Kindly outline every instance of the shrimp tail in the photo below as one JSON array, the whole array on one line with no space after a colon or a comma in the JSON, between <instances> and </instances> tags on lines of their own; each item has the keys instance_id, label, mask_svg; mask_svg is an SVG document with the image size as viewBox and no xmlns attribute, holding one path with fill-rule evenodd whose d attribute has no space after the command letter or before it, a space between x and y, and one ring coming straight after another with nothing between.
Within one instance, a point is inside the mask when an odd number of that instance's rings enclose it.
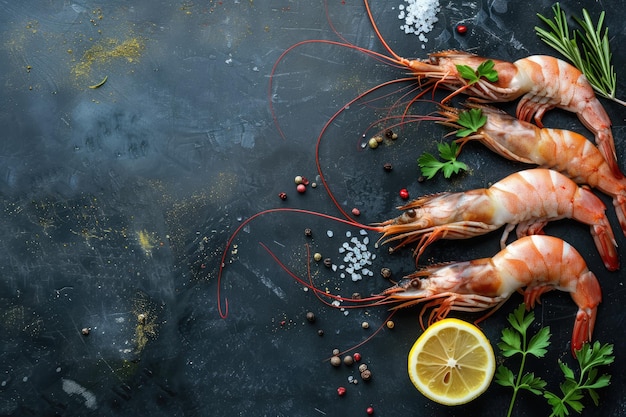
<instances>
[{"instance_id":1,"label":"shrimp tail","mask_svg":"<svg viewBox=\"0 0 626 417\"><path fill-rule=\"evenodd\" d=\"M571 293L573 299L579 308L577 313L572 336L571 346L573 355L576 356L576 351L580 349L584 343L589 342L591 339L595 324L597 313L597 307L602 298L600 285L596 277L591 271L588 271L580 277L575 291Z\"/></svg>"},{"instance_id":2,"label":"shrimp tail","mask_svg":"<svg viewBox=\"0 0 626 417\"><path fill-rule=\"evenodd\" d=\"M610 271L616 271L619 267L619 257L617 251L617 245L612 231L608 222L602 221L602 223L591 226L591 233L606 268Z\"/></svg>"},{"instance_id":3,"label":"shrimp tail","mask_svg":"<svg viewBox=\"0 0 626 417\"><path fill-rule=\"evenodd\" d=\"M575 218L579 215L583 217L587 217L587 224L591 224L590 230L596 246L606 267L610 271L616 271L619 267L619 257L617 251L617 245L613 231L606 215L599 216L598 213L585 212L585 207L593 207L598 204L598 199L588 188L580 188L578 207L577 213L575 213Z\"/></svg>"},{"instance_id":4,"label":"shrimp tail","mask_svg":"<svg viewBox=\"0 0 626 417\"><path fill-rule=\"evenodd\" d=\"M619 179L623 177L623 173L622 173L617 160L616 152L615 148L614 141L610 128L606 128L597 131L595 137L596 143L600 151L604 157L612 172L615 177Z\"/></svg>"},{"instance_id":5,"label":"shrimp tail","mask_svg":"<svg viewBox=\"0 0 626 417\"><path fill-rule=\"evenodd\" d=\"M618 220L624 234L626 237L626 194L618 194L613 198L613 203Z\"/></svg>"}]
</instances>

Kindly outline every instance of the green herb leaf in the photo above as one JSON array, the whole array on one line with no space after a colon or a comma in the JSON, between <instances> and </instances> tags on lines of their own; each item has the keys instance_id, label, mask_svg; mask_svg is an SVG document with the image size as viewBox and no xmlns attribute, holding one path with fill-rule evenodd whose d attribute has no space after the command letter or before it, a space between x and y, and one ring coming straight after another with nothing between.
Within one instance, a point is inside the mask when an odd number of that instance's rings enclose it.
<instances>
[{"instance_id":1,"label":"green herb leaf","mask_svg":"<svg viewBox=\"0 0 626 417\"><path fill-rule=\"evenodd\" d=\"M471 110L459 112L458 117L457 124L464 128L457 130L456 135L458 137L465 137L475 133L487 122L487 117L483 114L481 109L476 108L472 108Z\"/></svg>"},{"instance_id":2,"label":"green herb leaf","mask_svg":"<svg viewBox=\"0 0 626 417\"><path fill-rule=\"evenodd\" d=\"M547 350L546 348L549 346L550 342L549 340L551 336L549 327L542 327L540 331L531 338L528 344L528 353L540 358L546 354Z\"/></svg>"},{"instance_id":3,"label":"green herb leaf","mask_svg":"<svg viewBox=\"0 0 626 417\"><path fill-rule=\"evenodd\" d=\"M494 82L498 81L498 72L494 69L495 65L494 61L490 60L486 60L480 64L477 68L476 72L478 77L482 77L486 78L489 82Z\"/></svg>"},{"instance_id":4,"label":"green herb leaf","mask_svg":"<svg viewBox=\"0 0 626 417\"><path fill-rule=\"evenodd\" d=\"M479 81L482 76L491 82L495 82L498 80L498 76L497 72L494 68L496 64L491 60L487 60L479 64L475 71L470 66L457 64L456 67L461 77L467 80L468 84L471 85Z\"/></svg>"},{"instance_id":5,"label":"green herb leaf","mask_svg":"<svg viewBox=\"0 0 626 417\"><path fill-rule=\"evenodd\" d=\"M546 382L539 377L535 377L534 373L527 373L523 375L519 388L527 390L531 392L536 395L543 395L543 390L547 384Z\"/></svg>"},{"instance_id":6,"label":"green herb leaf","mask_svg":"<svg viewBox=\"0 0 626 417\"><path fill-rule=\"evenodd\" d=\"M512 371L505 366L501 365L497 369L495 376L496 382L497 383L502 386L515 387L515 377Z\"/></svg>"},{"instance_id":7,"label":"green herb leaf","mask_svg":"<svg viewBox=\"0 0 626 417\"><path fill-rule=\"evenodd\" d=\"M597 25L594 25L589 13L583 8L583 19L573 16L574 21L581 27L570 32L566 14L560 7L558 2L552 8L554 15L553 21L540 14L536 15L550 30L535 26L535 31L540 39L563 55L584 74L598 94L626 106L626 102L615 97L616 87L616 74L611 61L612 56L609 43L608 29L602 29L605 15L604 11L600 14Z\"/></svg>"},{"instance_id":8,"label":"green herb leaf","mask_svg":"<svg viewBox=\"0 0 626 417\"><path fill-rule=\"evenodd\" d=\"M467 65L463 65L457 64L456 66L457 70L461 76L463 78L468 81L468 84L472 84L476 83L479 79L479 78L476 73L477 72Z\"/></svg>"},{"instance_id":9,"label":"green herb leaf","mask_svg":"<svg viewBox=\"0 0 626 417\"><path fill-rule=\"evenodd\" d=\"M422 173L428 180L434 177L438 171L442 170L445 178L450 178L452 174L456 174L463 170L467 170L468 168L466 164L456 159L459 151L458 145L453 142L451 143L440 143L438 146L439 155L444 161L439 161L436 157L429 153L422 154L418 159L418 164L422 171Z\"/></svg>"}]
</instances>

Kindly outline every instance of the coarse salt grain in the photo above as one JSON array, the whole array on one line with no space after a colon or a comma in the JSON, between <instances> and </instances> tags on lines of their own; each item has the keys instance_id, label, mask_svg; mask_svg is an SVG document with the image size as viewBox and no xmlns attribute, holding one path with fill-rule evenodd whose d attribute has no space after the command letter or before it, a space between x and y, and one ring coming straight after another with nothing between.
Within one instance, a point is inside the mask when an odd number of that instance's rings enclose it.
<instances>
[{"instance_id":1,"label":"coarse salt grain","mask_svg":"<svg viewBox=\"0 0 626 417\"><path fill-rule=\"evenodd\" d=\"M439 0L403 0L408 6L400 5L399 8L400 12L398 16L399 20L404 20L404 24L399 27L407 34L416 34L421 42L426 43L429 39L424 35L431 31L438 20L437 14L441 9ZM422 45L423 50L426 47Z\"/></svg>"}]
</instances>

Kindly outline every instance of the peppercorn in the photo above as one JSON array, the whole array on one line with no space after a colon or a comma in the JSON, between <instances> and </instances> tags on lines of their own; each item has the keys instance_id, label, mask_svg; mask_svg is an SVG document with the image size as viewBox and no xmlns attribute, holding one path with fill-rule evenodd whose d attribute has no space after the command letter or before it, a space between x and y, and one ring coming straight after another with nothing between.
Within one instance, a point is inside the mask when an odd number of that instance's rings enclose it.
<instances>
[{"instance_id":1,"label":"peppercorn","mask_svg":"<svg viewBox=\"0 0 626 417\"><path fill-rule=\"evenodd\" d=\"M306 187L305 185L301 183L302 184L298 184L296 188L297 192L302 193L306 192Z\"/></svg>"},{"instance_id":2,"label":"peppercorn","mask_svg":"<svg viewBox=\"0 0 626 417\"><path fill-rule=\"evenodd\" d=\"M409 198L409 193L407 189L406 188L402 188L399 192L400 197L405 200Z\"/></svg>"},{"instance_id":3,"label":"peppercorn","mask_svg":"<svg viewBox=\"0 0 626 417\"><path fill-rule=\"evenodd\" d=\"M312 230L310 228L306 228L304 231L305 236L310 237L312 236Z\"/></svg>"},{"instance_id":4,"label":"peppercorn","mask_svg":"<svg viewBox=\"0 0 626 417\"><path fill-rule=\"evenodd\" d=\"M317 262L319 262L322 258L322 257L321 253L318 253L318 252L314 254L313 259Z\"/></svg>"},{"instance_id":5,"label":"peppercorn","mask_svg":"<svg viewBox=\"0 0 626 417\"><path fill-rule=\"evenodd\" d=\"M365 381L369 381L371 379L372 375L370 370L368 369L367 369L360 373L362 379Z\"/></svg>"},{"instance_id":6,"label":"peppercorn","mask_svg":"<svg viewBox=\"0 0 626 417\"><path fill-rule=\"evenodd\" d=\"M369 323L364 321L363 323L362 321L362 328L364 329L368 329L369 327Z\"/></svg>"},{"instance_id":7,"label":"peppercorn","mask_svg":"<svg viewBox=\"0 0 626 417\"><path fill-rule=\"evenodd\" d=\"M340 351L339 349L335 348L332 352L333 356L335 356L339 355Z\"/></svg>"},{"instance_id":8,"label":"peppercorn","mask_svg":"<svg viewBox=\"0 0 626 417\"><path fill-rule=\"evenodd\" d=\"M379 143L375 138L371 138L368 142L368 146L372 149L374 149L378 147Z\"/></svg>"},{"instance_id":9,"label":"peppercorn","mask_svg":"<svg viewBox=\"0 0 626 417\"><path fill-rule=\"evenodd\" d=\"M391 129L387 129L385 132L385 136L390 139L391 139L393 135L393 131Z\"/></svg>"},{"instance_id":10,"label":"peppercorn","mask_svg":"<svg viewBox=\"0 0 626 417\"><path fill-rule=\"evenodd\" d=\"M331 258L325 258L323 261L324 266L327 266L325 267L330 268L332 266L332 262Z\"/></svg>"},{"instance_id":11,"label":"peppercorn","mask_svg":"<svg viewBox=\"0 0 626 417\"><path fill-rule=\"evenodd\" d=\"M306 319L310 322L312 323L315 322L316 318L314 313L312 312L307 312L306 315Z\"/></svg>"},{"instance_id":12,"label":"peppercorn","mask_svg":"<svg viewBox=\"0 0 626 417\"><path fill-rule=\"evenodd\" d=\"M324 331L322 329L318 329L318 336L322 337L324 335Z\"/></svg>"},{"instance_id":13,"label":"peppercorn","mask_svg":"<svg viewBox=\"0 0 626 417\"><path fill-rule=\"evenodd\" d=\"M367 364L363 364L359 365L359 369L358 367L360 373L363 373L366 369L367 371L368 367Z\"/></svg>"},{"instance_id":14,"label":"peppercorn","mask_svg":"<svg viewBox=\"0 0 626 417\"><path fill-rule=\"evenodd\" d=\"M359 362L361 359L361 354L357 352L355 353L354 353L353 357L355 362Z\"/></svg>"},{"instance_id":15,"label":"peppercorn","mask_svg":"<svg viewBox=\"0 0 626 417\"><path fill-rule=\"evenodd\" d=\"M82 329L81 332L82 335L86 336L90 334L90 328L89 328L86 327Z\"/></svg>"},{"instance_id":16,"label":"peppercorn","mask_svg":"<svg viewBox=\"0 0 626 417\"><path fill-rule=\"evenodd\" d=\"M278 195L281 200L286 200L287 198L287 194L284 192L280 192L279 195Z\"/></svg>"},{"instance_id":17,"label":"peppercorn","mask_svg":"<svg viewBox=\"0 0 626 417\"><path fill-rule=\"evenodd\" d=\"M354 360L352 356L348 355L346 355L343 360L344 364L348 366L351 366L354 362Z\"/></svg>"},{"instance_id":18,"label":"peppercorn","mask_svg":"<svg viewBox=\"0 0 626 417\"><path fill-rule=\"evenodd\" d=\"M386 322L386 324L387 328L392 329L394 328L395 324L393 321L390 320Z\"/></svg>"},{"instance_id":19,"label":"peppercorn","mask_svg":"<svg viewBox=\"0 0 626 417\"><path fill-rule=\"evenodd\" d=\"M303 180L303 177L301 176L296 176L294 180L294 181L296 185L302 184Z\"/></svg>"},{"instance_id":20,"label":"peppercorn","mask_svg":"<svg viewBox=\"0 0 626 417\"><path fill-rule=\"evenodd\" d=\"M341 359L337 356L333 356L332 358L331 356L330 362L332 366L337 367L341 365Z\"/></svg>"},{"instance_id":21,"label":"peppercorn","mask_svg":"<svg viewBox=\"0 0 626 417\"><path fill-rule=\"evenodd\" d=\"M460 24L456 26L456 30L458 34L463 35L467 33L468 29L466 25Z\"/></svg>"},{"instance_id":22,"label":"peppercorn","mask_svg":"<svg viewBox=\"0 0 626 417\"><path fill-rule=\"evenodd\" d=\"M346 393L346 388L341 386L337 388L337 392L339 396L344 396Z\"/></svg>"},{"instance_id":23,"label":"peppercorn","mask_svg":"<svg viewBox=\"0 0 626 417\"><path fill-rule=\"evenodd\" d=\"M392 171L393 168L391 163L385 163L383 166L384 170L388 172Z\"/></svg>"},{"instance_id":24,"label":"peppercorn","mask_svg":"<svg viewBox=\"0 0 626 417\"><path fill-rule=\"evenodd\" d=\"M385 267L381 269L381 276L386 279L387 279L391 278L392 274L391 270L388 268Z\"/></svg>"},{"instance_id":25,"label":"peppercorn","mask_svg":"<svg viewBox=\"0 0 626 417\"><path fill-rule=\"evenodd\" d=\"M425 176L421 175L420 175L417 180L419 182L417 183L422 183L426 180Z\"/></svg>"},{"instance_id":26,"label":"peppercorn","mask_svg":"<svg viewBox=\"0 0 626 417\"><path fill-rule=\"evenodd\" d=\"M371 406L366 409L366 413L369 415L373 415L374 414L374 410Z\"/></svg>"}]
</instances>

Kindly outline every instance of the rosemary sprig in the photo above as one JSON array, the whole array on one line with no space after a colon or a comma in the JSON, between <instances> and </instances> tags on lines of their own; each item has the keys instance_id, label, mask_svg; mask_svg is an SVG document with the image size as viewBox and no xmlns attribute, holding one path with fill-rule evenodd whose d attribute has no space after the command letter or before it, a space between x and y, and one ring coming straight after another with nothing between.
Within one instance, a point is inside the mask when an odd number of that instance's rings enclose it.
<instances>
[{"instance_id":1,"label":"rosemary sprig","mask_svg":"<svg viewBox=\"0 0 626 417\"><path fill-rule=\"evenodd\" d=\"M539 27L534 28L540 39L563 55L584 74L596 92L604 97L626 106L626 102L616 98L616 74L611 61L612 56L610 49L608 34L608 28L603 28L605 12L601 12L597 25L594 25L588 12L583 8L583 19L573 16L574 21L581 27L570 32L566 15L557 2L552 8L554 15L554 20L549 19L540 14L536 14L551 30L547 30Z\"/></svg>"}]
</instances>

